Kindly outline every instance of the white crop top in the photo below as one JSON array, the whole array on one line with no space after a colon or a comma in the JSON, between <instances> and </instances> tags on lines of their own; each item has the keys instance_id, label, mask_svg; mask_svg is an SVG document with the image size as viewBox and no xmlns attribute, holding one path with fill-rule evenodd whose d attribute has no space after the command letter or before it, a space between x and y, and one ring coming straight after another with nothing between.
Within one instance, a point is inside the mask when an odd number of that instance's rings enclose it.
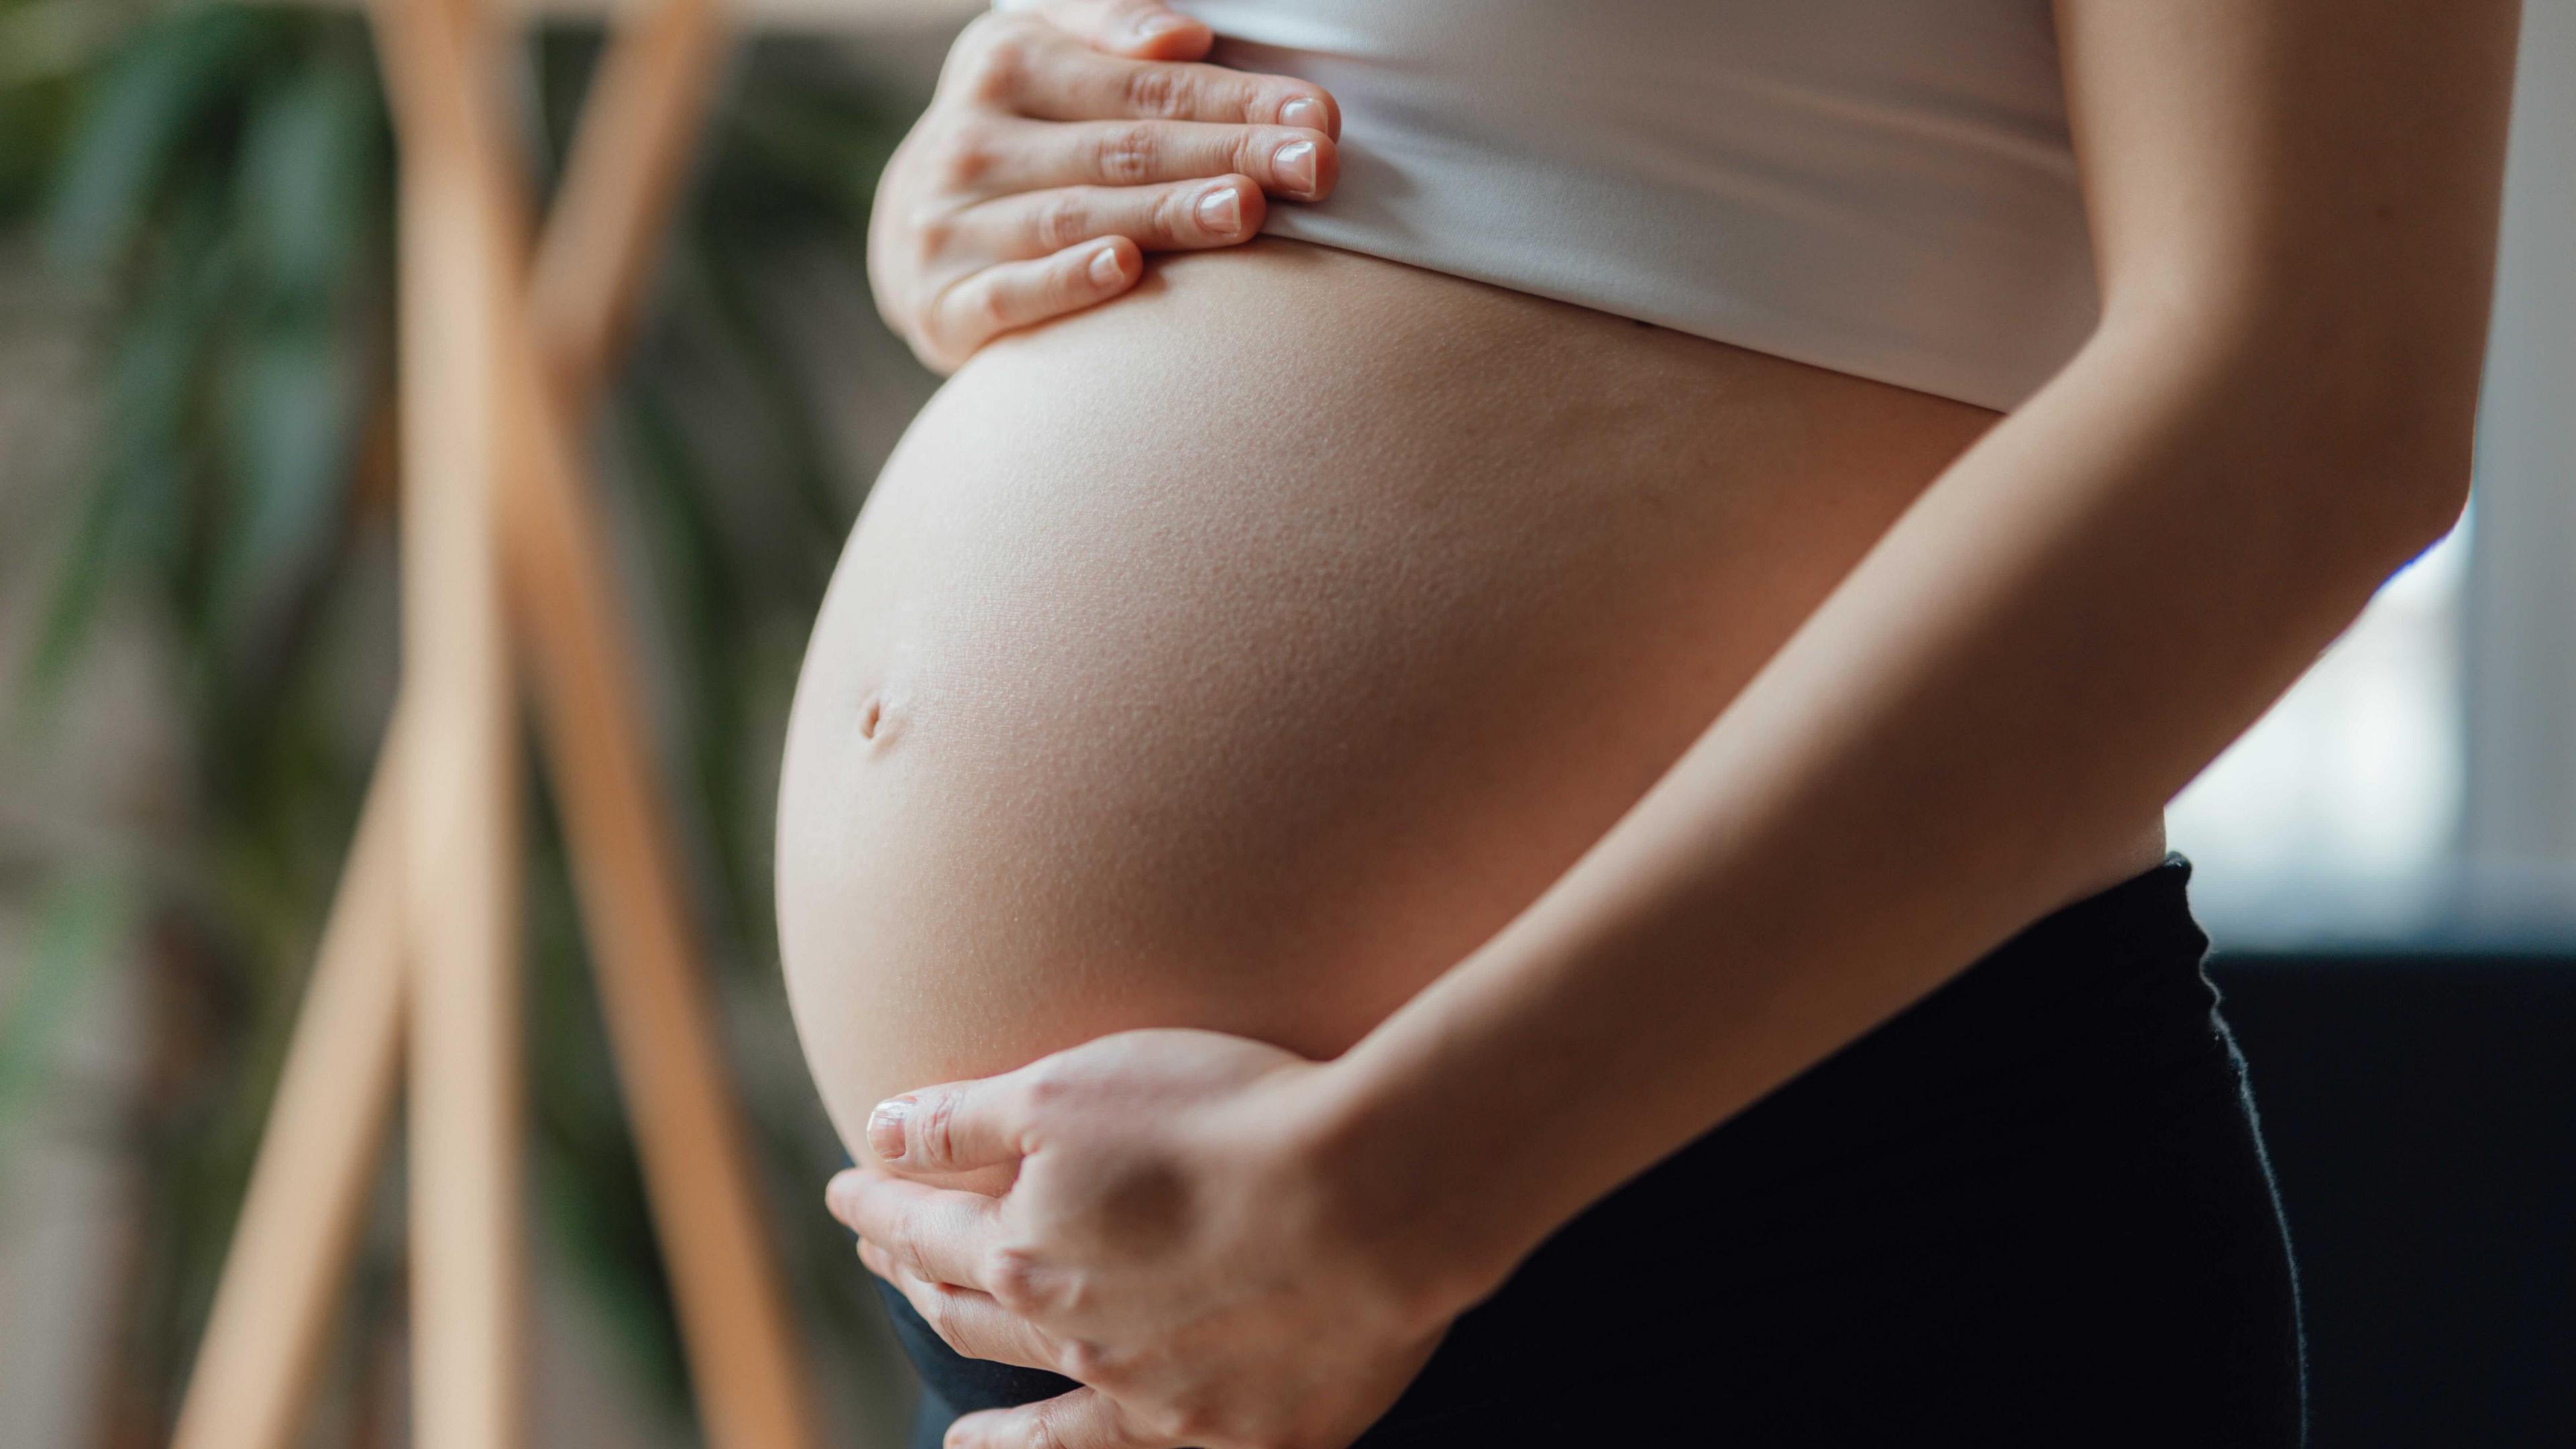
<instances>
[{"instance_id":1,"label":"white crop top","mask_svg":"<svg viewBox=\"0 0 2576 1449\"><path fill-rule=\"evenodd\" d=\"M1177 0L1219 32L1217 63L1311 79L1333 93L1343 112L1340 185L1323 204L1273 203L1264 231L1451 273L2002 411L2019 404L2070 357L2095 325L2099 302L2048 0Z\"/></svg>"}]
</instances>

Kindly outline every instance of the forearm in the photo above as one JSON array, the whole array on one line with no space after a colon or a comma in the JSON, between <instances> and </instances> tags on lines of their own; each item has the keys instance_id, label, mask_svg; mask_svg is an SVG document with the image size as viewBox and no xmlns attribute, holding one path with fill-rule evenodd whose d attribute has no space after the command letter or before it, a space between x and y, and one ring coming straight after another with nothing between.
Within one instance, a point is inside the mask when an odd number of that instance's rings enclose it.
<instances>
[{"instance_id":1,"label":"forearm","mask_svg":"<svg viewBox=\"0 0 2576 1449\"><path fill-rule=\"evenodd\" d=\"M1338 1063L1345 1143L1380 1221L1408 1222L1459 1274L1444 1290L1480 1292L1555 1226L1632 1175L1889 1017L2087 883L2107 841L2148 818L2344 629L2385 575L2437 533L2465 487L2466 449L2319 377L2352 360L2298 355L2299 344L2108 328L2058 380L1956 462L1636 808L1512 926L1402 1009Z\"/></svg>"}]
</instances>

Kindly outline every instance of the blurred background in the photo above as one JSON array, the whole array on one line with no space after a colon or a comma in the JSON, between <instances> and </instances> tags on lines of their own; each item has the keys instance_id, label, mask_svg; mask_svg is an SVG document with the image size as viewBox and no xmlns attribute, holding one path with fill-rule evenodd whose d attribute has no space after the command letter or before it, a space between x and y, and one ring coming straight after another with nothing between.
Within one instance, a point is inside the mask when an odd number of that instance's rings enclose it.
<instances>
[{"instance_id":1,"label":"blurred background","mask_svg":"<svg viewBox=\"0 0 2576 1449\"><path fill-rule=\"evenodd\" d=\"M395 683L390 397L392 143L364 18L349 6L0 0L0 1449L165 1443ZM2528 0L2500 287L2471 519L2397 579L2291 697L2177 802L2172 819L2263 1102L2306 1279L2320 1444L2576 1443L2576 667L2576 13L2567 0ZM768 857L777 745L803 641L839 543L881 458L933 384L874 318L861 265L870 187L972 0L775 0L753 5L641 331L595 424L601 465L730 1050L838 1443L891 1445L910 1396L841 1234L817 1208L820 1178L839 1158L794 1048L774 963ZM672 1317L543 788L532 796L529 987L540 1444L695 1443ZM398 1169L387 1173L307 1443L390 1447L407 1439ZM551 174L601 41L599 3L540 6L512 59L531 171Z\"/></svg>"}]
</instances>

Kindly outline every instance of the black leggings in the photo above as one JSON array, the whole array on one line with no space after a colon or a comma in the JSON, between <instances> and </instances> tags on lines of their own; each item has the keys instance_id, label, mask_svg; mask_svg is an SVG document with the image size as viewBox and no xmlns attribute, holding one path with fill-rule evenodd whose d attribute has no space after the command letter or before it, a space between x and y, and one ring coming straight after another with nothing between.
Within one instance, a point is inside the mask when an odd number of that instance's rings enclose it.
<instances>
[{"instance_id":1,"label":"black leggings","mask_svg":"<svg viewBox=\"0 0 2576 1449\"><path fill-rule=\"evenodd\" d=\"M1423 1373L1360 1444L1366 1449L1622 1444L1760 1446L2016 1445L2295 1446L2304 1442L2303 1362L2292 1263L2242 1070L2201 964L2207 945L2185 899L2190 865L2179 857L2039 921L1917 1005L1592 1206L1543 1244L1492 1297L1460 1318ZM956 1414L1060 1394L1069 1380L955 1355L888 1289L897 1329L926 1386L915 1442L927 1449Z\"/></svg>"}]
</instances>

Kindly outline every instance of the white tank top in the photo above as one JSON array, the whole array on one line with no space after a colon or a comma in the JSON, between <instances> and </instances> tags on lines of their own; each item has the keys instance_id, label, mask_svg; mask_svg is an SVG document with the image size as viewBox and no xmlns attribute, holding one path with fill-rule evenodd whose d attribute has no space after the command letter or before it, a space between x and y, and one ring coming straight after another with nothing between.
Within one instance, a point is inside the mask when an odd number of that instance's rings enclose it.
<instances>
[{"instance_id":1,"label":"white tank top","mask_svg":"<svg viewBox=\"0 0 2576 1449\"><path fill-rule=\"evenodd\" d=\"M1273 203L1263 230L1546 296L1824 367L2007 411L2071 357L2096 322L2099 302L2048 0L1178 0L1219 32L1219 64L1310 79L1330 90L1343 110L1341 183L1323 204Z\"/></svg>"}]
</instances>

